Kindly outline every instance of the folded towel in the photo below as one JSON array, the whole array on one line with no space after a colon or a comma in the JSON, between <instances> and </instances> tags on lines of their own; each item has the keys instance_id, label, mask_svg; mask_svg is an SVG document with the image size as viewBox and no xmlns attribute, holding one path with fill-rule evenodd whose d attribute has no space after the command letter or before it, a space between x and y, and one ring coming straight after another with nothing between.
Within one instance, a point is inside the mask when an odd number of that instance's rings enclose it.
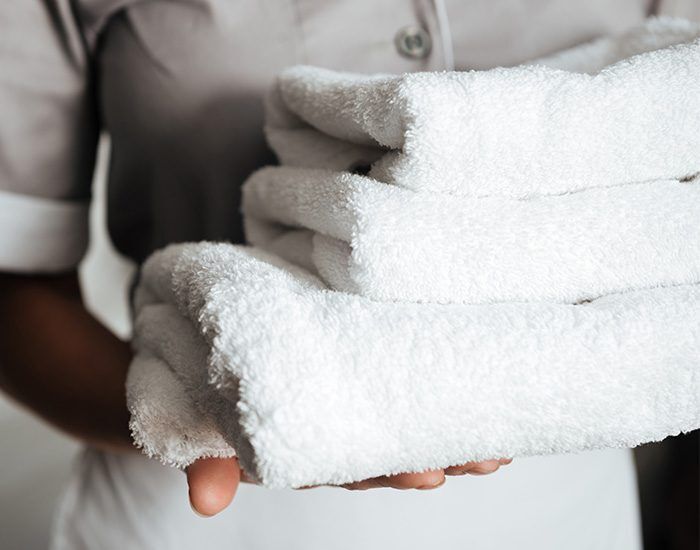
<instances>
[{"instance_id":1,"label":"folded towel","mask_svg":"<svg viewBox=\"0 0 700 550\"><path fill-rule=\"evenodd\" d=\"M258 170L244 186L243 210L248 241L320 274L331 288L385 301L469 302L549 301L573 303L624 290L700 282L700 181L680 182L676 180L591 189L575 193L524 200L495 197L478 199L440 194L417 193L348 173L285 167Z\"/></svg>"},{"instance_id":2,"label":"folded towel","mask_svg":"<svg viewBox=\"0 0 700 550\"><path fill-rule=\"evenodd\" d=\"M268 137L284 163L295 166L258 171L245 186L244 206L249 240L267 249L203 243L175 245L153 255L143 267L135 299L135 353L126 388L134 439L147 453L182 467L201 457L238 455L245 470L264 485L280 487L346 483L380 475L444 467L473 460L635 445L700 427L700 288L699 279L699 187L692 177L699 170L700 41L668 47L698 37L700 26L659 19L619 39L607 39L521 67L484 72L362 77L302 67L284 73L269 101ZM372 165L367 178L338 171ZM464 305L409 302L502 302Z\"/></svg>"},{"instance_id":3,"label":"folded towel","mask_svg":"<svg viewBox=\"0 0 700 550\"><path fill-rule=\"evenodd\" d=\"M209 348L196 333L193 324L179 314L174 304L161 303L159 298L148 289L170 284L170 277L165 273L159 272L161 279L157 281L151 278L148 285L140 285L136 293L135 312L141 312L137 316L132 345L136 352L129 369L127 381L127 400L134 415L132 419L132 435L136 444L152 456L158 456L167 461L169 457L178 457L170 463L183 466L203 457L233 457L236 453L223 437L213 417L208 414L208 407L224 411L229 405L227 400L209 387L206 367ZM151 314L151 310L170 310L160 316L159 325L145 323L142 318ZM173 357L182 350L182 361ZM154 306L145 313L145 306ZM168 361L162 359L167 354Z\"/></svg>"},{"instance_id":4,"label":"folded towel","mask_svg":"<svg viewBox=\"0 0 700 550\"><path fill-rule=\"evenodd\" d=\"M166 362L149 352L146 348L142 348L135 356L129 369L127 381L127 399L132 416L131 423L133 439L136 445L144 450L150 456L156 456L166 463L176 466L186 466L199 458L210 457L228 457L235 456L235 451L225 440L212 417L198 409L190 395ZM197 364L202 372L206 372L203 367L206 363L191 363L192 371ZM179 336L180 332L173 332Z\"/></svg>"},{"instance_id":5,"label":"folded towel","mask_svg":"<svg viewBox=\"0 0 700 550\"><path fill-rule=\"evenodd\" d=\"M300 269L254 249L224 244L174 245L154 254L144 265L136 300L137 357L128 382L133 431L145 449L166 461L182 466L191 462L201 441L203 455L231 452L209 433L212 420L226 442L237 451L244 469L270 487L297 487L324 483L339 484L385 474L444 467L468 461L497 457L568 452L600 447L630 446L700 427L700 285L692 285L628 292L577 305L544 304L446 305L382 303L326 289L321 281ZM134 398L159 391L158 376L146 374L156 364L168 385L181 384L172 396L190 395L191 404L180 397L170 399L161 419L149 403L157 398ZM187 445L174 443L172 425L181 426ZM154 357L170 366L149 362ZM192 415L193 406L205 416Z\"/></svg>"},{"instance_id":6,"label":"folded towel","mask_svg":"<svg viewBox=\"0 0 700 550\"><path fill-rule=\"evenodd\" d=\"M632 33L550 59L551 64L590 71L629 52L640 54L613 64L592 75L546 67L540 64L482 71L369 76L341 73L313 67L295 67L282 72L268 101L266 137L284 165L343 170L371 164L370 178L418 191L433 191L479 196L499 195L517 198L657 179L683 178L700 171L700 40L700 26L683 20L653 20ZM647 51L676 41L689 43Z\"/></svg>"}]
</instances>

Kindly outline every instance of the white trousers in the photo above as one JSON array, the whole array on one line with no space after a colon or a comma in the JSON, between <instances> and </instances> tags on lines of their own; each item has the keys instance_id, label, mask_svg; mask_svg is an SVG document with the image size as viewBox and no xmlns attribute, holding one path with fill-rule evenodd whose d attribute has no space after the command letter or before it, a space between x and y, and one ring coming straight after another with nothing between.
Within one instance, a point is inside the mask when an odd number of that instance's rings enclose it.
<instances>
[{"instance_id":1,"label":"white trousers","mask_svg":"<svg viewBox=\"0 0 700 550\"><path fill-rule=\"evenodd\" d=\"M300 491L273 491L243 483L232 506L218 517L207 519L196 517L189 507L184 474L138 455L110 455L88 449L81 454L55 521L52 550L182 550L186 549L285 550L364 550L398 548L402 549L537 550L641 550L636 481L630 450L607 450L574 455L518 459L491 476L450 478L442 488L432 491L398 491L384 488L355 493L336 488L322 488Z\"/></svg>"}]
</instances>

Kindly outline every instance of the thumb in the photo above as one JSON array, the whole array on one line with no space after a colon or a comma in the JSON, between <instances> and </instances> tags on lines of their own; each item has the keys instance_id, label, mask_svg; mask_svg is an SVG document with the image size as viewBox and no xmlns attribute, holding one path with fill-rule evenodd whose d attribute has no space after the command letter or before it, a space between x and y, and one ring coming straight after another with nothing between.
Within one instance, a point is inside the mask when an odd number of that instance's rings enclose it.
<instances>
[{"instance_id":1,"label":"thumb","mask_svg":"<svg viewBox=\"0 0 700 550\"><path fill-rule=\"evenodd\" d=\"M240 482L241 472L237 458L204 458L196 461L186 469L187 480L189 488L189 497L192 508L197 514L207 517L215 515L227 507L232 501Z\"/></svg>"}]
</instances>

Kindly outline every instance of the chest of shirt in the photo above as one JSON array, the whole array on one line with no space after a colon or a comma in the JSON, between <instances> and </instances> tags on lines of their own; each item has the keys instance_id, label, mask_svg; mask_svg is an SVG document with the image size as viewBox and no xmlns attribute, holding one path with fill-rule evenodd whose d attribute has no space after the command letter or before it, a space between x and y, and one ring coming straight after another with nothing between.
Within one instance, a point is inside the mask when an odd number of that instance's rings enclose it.
<instances>
[{"instance_id":1,"label":"chest of shirt","mask_svg":"<svg viewBox=\"0 0 700 550\"><path fill-rule=\"evenodd\" d=\"M88 42L96 53L118 54L124 48L125 57L134 62L134 58L127 55L129 41L138 48L146 60L172 77L208 82L233 78L242 86L268 79L274 71L291 64L302 63L358 72L399 72L456 68L462 70L514 64L606 34L619 32L639 22L648 13L650 0L591 0L584 2L571 0L178 0L82 0L79 8Z\"/></svg>"},{"instance_id":2,"label":"chest of shirt","mask_svg":"<svg viewBox=\"0 0 700 550\"><path fill-rule=\"evenodd\" d=\"M648 0L469 0L85 0L79 6L87 43L91 49L98 69L101 111L106 125L116 139L126 138L146 144L173 138L192 139L192 131L201 131L202 116L207 115L210 136L253 131L257 140L263 115L261 97L279 69L298 63L312 64L340 70L363 72L399 72L453 69L464 70L516 64L606 34L620 32L640 22L648 12Z\"/></svg>"}]
</instances>

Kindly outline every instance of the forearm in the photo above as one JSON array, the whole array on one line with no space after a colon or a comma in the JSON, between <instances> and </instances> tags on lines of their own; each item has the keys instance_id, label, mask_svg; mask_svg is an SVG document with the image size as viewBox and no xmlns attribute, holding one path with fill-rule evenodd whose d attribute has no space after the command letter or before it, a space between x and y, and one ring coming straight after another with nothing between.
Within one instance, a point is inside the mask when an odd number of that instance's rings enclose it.
<instances>
[{"instance_id":1,"label":"forearm","mask_svg":"<svg viewBox=\"0 0 700 550\"><path fill-rule=\"evenodd\" d=\"M97 321L84 307L80 296L77 275L73 274L54 277L28 277L4 275L0 277L0 386L17 400L57 427L77 437L103 446L118 447L130 446L124 384L131 353L128 345L117 338Z\"/></svg>"}]
</instances>

